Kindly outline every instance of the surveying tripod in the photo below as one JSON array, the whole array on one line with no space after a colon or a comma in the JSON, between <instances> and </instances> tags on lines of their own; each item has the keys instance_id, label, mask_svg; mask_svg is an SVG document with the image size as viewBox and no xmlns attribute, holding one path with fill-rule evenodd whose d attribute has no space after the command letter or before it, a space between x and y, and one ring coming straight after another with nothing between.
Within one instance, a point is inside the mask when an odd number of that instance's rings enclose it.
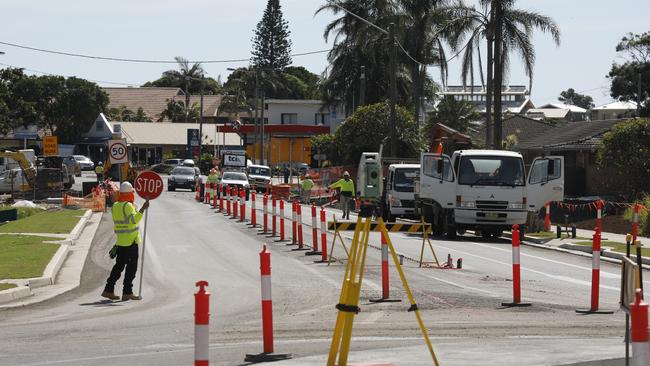
<instances>
[{"instance_id":1,"label":"surveying tripod","mask_svg":"<svg viewBox=\"0 0 650 366\"><path fill-rule=\"evenodd\" d=\"M373 205L362 205L357 221L349 254L339 302L336 306L338 313L327 364L329 366L337 365L346 366L350 347L354 317L360 311L359 302L372 219ZM418 309L399 262L397 254L387 233L383 219L379 216L378 221L380 228L381 234L385 236L389 250L399 274L400 278L410 302L409 312L414 312L435 366L440 366L432 346ZM338 354L338 363L335 361Z\"/></svg>"}]
</instances>

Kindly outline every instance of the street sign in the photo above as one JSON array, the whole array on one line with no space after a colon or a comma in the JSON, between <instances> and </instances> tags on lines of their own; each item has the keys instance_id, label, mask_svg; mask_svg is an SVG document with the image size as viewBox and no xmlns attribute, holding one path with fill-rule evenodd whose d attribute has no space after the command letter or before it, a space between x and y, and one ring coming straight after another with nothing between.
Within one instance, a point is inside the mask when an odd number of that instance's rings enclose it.
<instances>
[{"instance_id":1,"label":"street sign","mask_svg":"<svg viewBox=\"0 0 650 366\"><path fill-rule=\"evenodd\" d=\"M231 155L227 154L223 156L223 166L242 167L246 167L246 159L245 155Z\"/></svg>"},{"instance_id":2,"label":"street sign","mask_svg":"<svg viewBox=\"0 0 650 366\"><path fill-rule=\"evenodd\" d=\"M128 163L128 153L127 144L125 139L120 140L109 140L108 146L109 150L110 162L113 164Z\"/></svg>"},{"instance_id":3,"label":"street sign","mask_svg":"<svg viewBox=\"0 0 650 366\"><path fill-rule=\"evenodd\" d=\"M148 200L152 200L157 198L161 194L163 190L163 182L161 177L156 173L152 171L144 171L137 176L134 182L134 188L138 195L144 199Z\"/></svg>"},{"instance_id":4,"label":"street sign","mask_svg":"<svg viewBox=\"0 0 650 366\"><path fill-rule=\"evenodd\" d=\"M54 156L58 155L58 148L57 137L55 136L44 136L43 139L43 154L46 156Z\"/></svg>"}]
</instances>

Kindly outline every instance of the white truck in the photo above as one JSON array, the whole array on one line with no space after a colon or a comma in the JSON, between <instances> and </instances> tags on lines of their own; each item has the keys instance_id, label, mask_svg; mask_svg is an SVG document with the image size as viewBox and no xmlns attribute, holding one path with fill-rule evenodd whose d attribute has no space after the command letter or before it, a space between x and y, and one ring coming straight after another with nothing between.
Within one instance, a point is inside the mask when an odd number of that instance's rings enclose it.
<instances>
[{"instance_id":1,"label":"white truck","mask_svg":"<svg viewBox=\"0 0 650 366\"><path fill-rule=\"evenodd\" d=\"M420 164L390 164L388 167L384 185L384 191L382 197L382 211L384 219L389 222L393 221L394 217L415 217L415 183L420 173Z\"/></svg>"},{"instance_id":2,"label":"white truck","mask_svg":"<svg viewBox=\"0 0 650 366\"><path fill-rule=\"evenodd\" d=\"M422 153L419 180L416 185L415 199L418 213L424 216L427 222L432 223L436 234L446 233L448 237L455 237L457 233L464 234L465 230L479 231L484 236L500 236L504 230L509 230L513 224L525 225L528 211L539 211L547 201L562 201L564 193L564 162L562 156L549 156L535 158L531 165L529 175L525 174L524 159L518 152L494 150L460 150L453 153L450 159L448 155L433 153Z\"/></svg>"}]
</instances>

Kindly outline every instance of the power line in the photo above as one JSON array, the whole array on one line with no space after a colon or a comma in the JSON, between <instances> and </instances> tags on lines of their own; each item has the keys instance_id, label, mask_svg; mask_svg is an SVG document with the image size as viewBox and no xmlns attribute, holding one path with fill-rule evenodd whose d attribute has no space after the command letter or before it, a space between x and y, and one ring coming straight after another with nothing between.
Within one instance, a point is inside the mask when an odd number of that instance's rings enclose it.
<instances>
[{"instance_id":1,"label":"power line","mask_svg":"<svg viewBox=\"0 0 650 366\"><path fill-rule=\"evenodd\" d=\"M84 54L60 51L44 49L12 43L0 41L0 44L13 47L39 52L61 55L66 56L84 58L98 60L123 62L140 63L176 64L178 61L162 60L132 59L128 58L109 57L89 55ZM187 61L190 63L199 63L203 64L218 63L225 63L246 62L250 61L250 58L240 59L212 60ZM330 48L326 50L319 50L293 54L289 55L292 57L296 57L314 54L329 52Z\"/></svg>"},{"instance_id":2,"label":"power line","mask_svg":"<svg viewBox=\"0 0 650 366\"><path fill-rule=\"evenodd\" d=\"M60 75L51 73L22 67L18 67L13 65L2 63L0 63L0 65L13 68L20 69L39 74L51 76L62 76ZM137 84L123 83L106 81L89 79L84 79L86 80L97 83L109 84L114 85L122 85L134 87L139 87L141 86ZM68 78L72 76L67 76L67 78Z\"/></svg>"}]
</instances>

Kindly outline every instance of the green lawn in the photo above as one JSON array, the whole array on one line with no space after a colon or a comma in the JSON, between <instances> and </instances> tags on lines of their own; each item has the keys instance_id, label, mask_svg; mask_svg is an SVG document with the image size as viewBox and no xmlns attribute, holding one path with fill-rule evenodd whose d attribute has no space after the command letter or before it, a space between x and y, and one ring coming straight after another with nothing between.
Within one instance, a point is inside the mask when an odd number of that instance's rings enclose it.
<instances>
[{"instance_id":1,"label":"green lawn","mask_svg":"<svg viewBox=\"0 0 650 366\"><path fill-rule=\"evenodd\" d=\"M529 236L537 238L541 238L546 239L546 238L551 239L556 238L557 234L556 232L536 232L532 233L525 233L526 236ZM564 232L560 235L562 239L570 239L571 237L565 233ZM589 238L580 237L576 237L576 239L586 240Z\"/></svg>"},{"instance_id":2,"label":"green lawn","mask_svg":"<svg viewBox=\"0 0 650 366\"><path fill-rule=\"evenodd\" d=\"M606 241L601 241L601 246L604 247L611 248L613 251L621 253L626 253L626 244L624 243L617 242L605 240ZM650 256L650 248L641 247L642 256ZM592 246L592 241L582 241L580 242L576 242L575 244L588 246ZM636 248L632 246L631 252L634 256L636 253Z\"/></svg>"},{"instance_id":3,"label":"green lawn","mask_svg":"<svg viewBox=\"0 0 650 366\"><path fill-rule=\"evenodd\" d=\"M67 234L72 230L86 210L77 210L61 209L63 210L46 211L40 212L25 218L10 222L4 225L0 226L0 232L23 233L46 233Z\"/></svg>"},{"instance_id":4,"label":"green lawn","mask_svg":"<svg viewBox=\"0 0 650 366\"><path fill-rule=\"evenodd\" d=\"M43 243L43 241L57 240L54 238L19 235L0 235L0 279L15 278L29 278L42 276L44 270L54 254L58 249L60 245L48 243Z\"/></svg>"},{"instance_id":5,"label":"green lawn","mask_svg":"<svg viewBox=\"0 0 650 366\"><path fill-rule=\"evenodd\" d=\"M16 287L16 285L14 284L0 284L0 291L6 290L9 289Z\"/></svg>"}]
</instances>

